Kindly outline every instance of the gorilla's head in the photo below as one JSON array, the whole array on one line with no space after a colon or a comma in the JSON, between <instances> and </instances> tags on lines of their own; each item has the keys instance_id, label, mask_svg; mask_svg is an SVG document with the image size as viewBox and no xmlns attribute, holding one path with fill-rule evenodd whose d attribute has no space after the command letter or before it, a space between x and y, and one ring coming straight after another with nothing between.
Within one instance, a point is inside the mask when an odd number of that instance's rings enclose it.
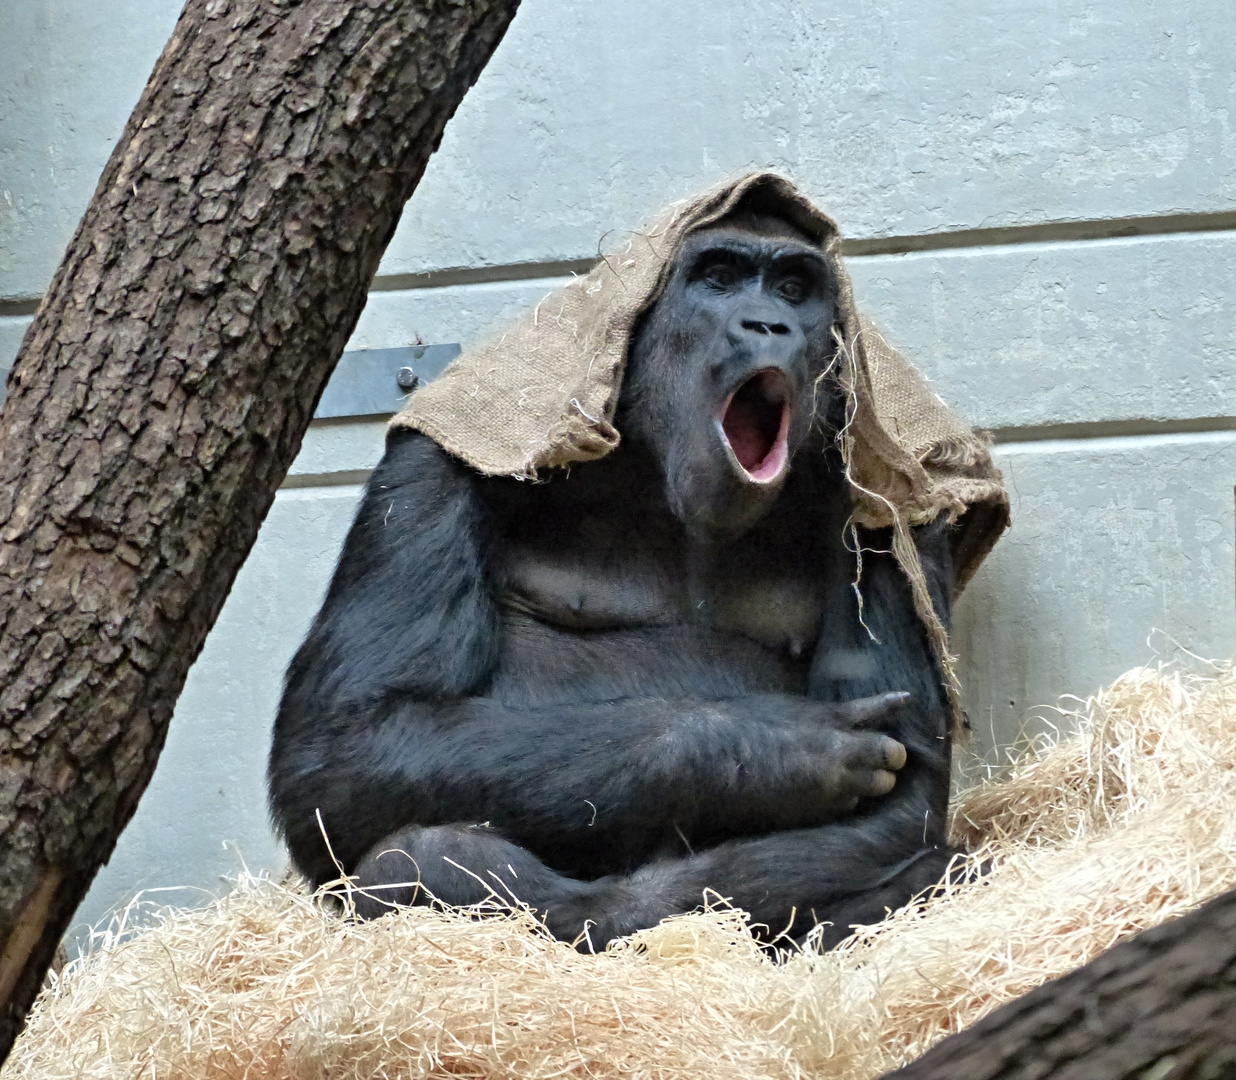
<instances>
[{"instance_id":1,"label":"gorilla's head","mask_svg":"<svg viewBox=\"0 0 1236 1080\"><path fill-rule=\"evenodd\" d=\"M674 513L694 532L734 535L749 529L776 500L795 457L810 433L817 395L816 381L833 356L836 286L821 248L789 224L773 216L748 212L729 216L716 225L691 233L682 243L661 295L643 318L633 339L620 403L619 426L625 437L652 451L664 470L667 496Z\"/></svg>"}]
</instances>

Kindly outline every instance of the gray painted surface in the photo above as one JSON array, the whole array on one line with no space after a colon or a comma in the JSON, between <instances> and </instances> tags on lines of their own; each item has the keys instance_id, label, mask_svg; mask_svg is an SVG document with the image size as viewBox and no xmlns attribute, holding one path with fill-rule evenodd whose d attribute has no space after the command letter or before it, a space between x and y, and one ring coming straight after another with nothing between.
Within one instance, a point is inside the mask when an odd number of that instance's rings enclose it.
<instances>
[{"instance_id":1,"label":"gray painted surface","mask_svg":"<svg viewBox=\"0 0 1236 1080\"><path fill-rule=\"evenodd\" d=\"M847 236L868 237L1058 220L1228 210L1236 205L1235 89L1229 68L1236 49L1236 23L1223 0L1153 0L1132 5L1078 0L985 4L874 0L864 3L633 0L622 4L528 3L448 132L383 263L389 273L490 261L508 263L593 255L603 230L637 227L643 215L724 175L756 165L786 169L836 215Z\"/></svg>"},{"instance_id":2,"label":"gray painted surface","mask_svg":"<svg viewBox=\"0 0 1236 1080\"><path fill-rule=\"evenodd\" d=\"M337 421L315 422L310 425L300 451L289 472L289 481L303 487L315 478L328 485L333 485L341 474L346 478L357 471L366 473L377 465L382 453L387 421L383 419L366 418L358 421ZM259 544L266 539L262 535Z\"/></svg>"},{"instance_id":3,"label":"gray painted surface","mask_svg":"<svg viewBox=\"0 0 1236 1080\"><path fill-rule=\"evenodd\" d=\"M44 290L94 190L101 171L183 7L177 0L7 0L2 7L0 41L0 297L39 295Z\"/></svg>"},{"instance_id":4,"label":"gray painted surface","mask_svg":"<svg viewBox=\"0 0 1236 1080\"><path fill-rule=\"evenodd\" d=\"M568 282L570 277L537 278L529 280L372 292L349 344L349 348L381 348L423 340L429 342L458 341L466 345L475 342L491 330L499 330L516 316Z\"/></svg>"},{"instance_id":5,"label":"gray painted surface","mask_svg":"<svg viewBox=\"0 0 1236 1080\"><path fill-rule=\"evenodd\" d=\"M320 396L313 419L358 418L377 415L388 416L400 410L418 384L436 378L460 353L459 343L446 343L344 351Z\"/></svg>"},{"instance_id":6,"label":"gray painted surface","mask_svg":"<svg viewBox=\"0 0 1236 1080\"><path fill-rule=\"evenodd\" d=\"M25 333L32 319L24 317L0 317L0 368L10 369L18 351Z\"/></svg>"},{"instance_id":7,"label":"gray painted surface","mask_svg":"<svg viewBox=\"0 0 1236 1080\"><path fill-rule=\"evenodd\" d=\"M1234 558L1233 482L1236 477L1236 433L1213 432L1162 437L1127 437L1007 444L996 451L1013 497L1014 526L983 565L957 605L954 645L963 659L962 675L978 753L1013 740L1024 726L1033 732L1061 694L1087 695L1134 665L1178 657L1178 648L1205 658L1231 658L1236 637Z\"/></svg>"},{"instance_id":8,"label":"gray painted surface","mask_svg":"<svg viewBox=\"0 0 1236 1080\"><path fill-rule=\"evenodd\" d=\"M1129 667L1182 646L1201 655L1230 656L1235 636L1232 485L1236 472L1236 25L1224 0L970 4L878 0L850 6L813 1L594 5L525 0L510 33L453 122L405 214L349 348L393 348L421 342L476 342L564 282L565 263L587 259L666 202L749 166L783 168L836 214L847 236L921 252L850 259L861 304L972 422L996 430L1014 498L1014 527L959 602L956 634L978 751L1011 739L1063 693L1086 694ZM140 886L218 887L240 864L228 841L256 868L283 868L264 816L262 771L283 668L315 610L364 477L382 454L381 421L316 421L184 692L156 778L80 915L92 921ZM0 366L7 366L179 8L176 0L36 0L6 5L0 44ZM1079 241L1041 223L1086 221L1086 236L1119 235L1135 217L1204 216L1136 226L1170 235ZM936 235L963 229L997 230L979 238ZM508 280L475 283L493 266Z\"/></svg>"},{"instance_id":9,"label":"gray painted surface","mask_svg":"<svg viewBox=\"0 0 1236 1080\"><path fill-rule=\"evenodd\" d=\"M1236 210L1236 89L1229 64L1236 53L1236 23L1223 0L1150 0L1134 5L1077 0L980 5L889 0L852 4L633 0L620 4L568 4L534 0L523 5L502 45L450 125L383 263L383 273L588 257L605 230L637 227L648 213L723 176L755 165L782 168L798 178L837 215L847 235L869 237L1068 220ZM0 68L5 74L0 114L0 297L41 294L180 7L176 0L31 0L6 4Z\"/></svg>"},{"instance_id":10,"label":"gray painted surface","mask_svg":"<svg viewBox=\"0 0 1236 1080\"><path fill-rule=\"evenodd\" d=\"M859 301L892 340L907 349L940 394L975 423L997 429L1141 419L1165 420L1236 415L1236 232L1063 244L992 247L849 260Z\"/></svg>"}]
</instances>

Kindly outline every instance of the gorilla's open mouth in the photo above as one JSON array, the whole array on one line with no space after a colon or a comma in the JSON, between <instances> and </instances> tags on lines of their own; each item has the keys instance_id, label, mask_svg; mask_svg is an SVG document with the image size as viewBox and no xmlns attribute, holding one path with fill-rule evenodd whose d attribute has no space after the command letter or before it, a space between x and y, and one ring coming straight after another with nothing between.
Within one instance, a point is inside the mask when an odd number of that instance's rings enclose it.
<instances>
[{"instance_id":1,"label":"gorilla's open mouth","mask_svg":"<svg viewBox=\"0 0 1236 1080\"><path fill-rule=\"evenodd\" d=\"M783 373L773 368L758 372L740 385L723 404L719 417L719 429L732 458L740 468L744 479L754 483L767 484L779 479L789 465L787 440L791 410L789 385Z\"/></svg>"}]
</instances>

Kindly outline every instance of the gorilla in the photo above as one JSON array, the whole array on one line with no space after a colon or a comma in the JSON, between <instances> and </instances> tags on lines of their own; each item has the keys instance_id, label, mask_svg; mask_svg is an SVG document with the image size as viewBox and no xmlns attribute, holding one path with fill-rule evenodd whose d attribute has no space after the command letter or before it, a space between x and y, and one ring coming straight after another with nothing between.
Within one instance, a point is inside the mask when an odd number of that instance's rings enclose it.
<instances>
[{"instance_id":1,"label":"gorilla","mask_svg":"<svg viewBox=\"0 0 1236 1080\"><path fill-rule=\"evenodd\" d=\"M938 882L955 852L945 841L950 759L949 709L940 670L885 531L856 528L837 434L847 420L835 362L838 286L819 247L786 220L744 211L686 236L656 302L639 318L615 415L623 442L606 458L534 482L478 474L421 433L393 429L351 529L323 606L288 671L269 764L270 806L297 868L317 885L349 874L362 918L410 903L474 904L490 899L530 906L555 936L586 950L704 904L706 893L745 910L767 942L812 938L826 948ZM950 525L940 521L913 530L935 608L947 620L953 583Z\"/></svg>"}]
</instances>

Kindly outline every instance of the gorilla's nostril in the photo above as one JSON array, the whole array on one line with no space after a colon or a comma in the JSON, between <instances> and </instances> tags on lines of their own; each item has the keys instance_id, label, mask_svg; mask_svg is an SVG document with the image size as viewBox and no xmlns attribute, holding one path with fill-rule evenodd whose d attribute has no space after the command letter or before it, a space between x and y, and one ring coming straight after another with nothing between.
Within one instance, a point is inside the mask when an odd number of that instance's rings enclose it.
<instances>
[{"instance_id":1,"label":"gorilla's nostril","mask_svg":"<svg viewBox=\"0 0 1236 1080\"><path fill-rule=\"evenodd\" d=\"M788 335L790 331L789 327L782 323L772 323L755 320L743 320L741 325L745 329L763 335Z\"/></svg>"}]
</instances>

